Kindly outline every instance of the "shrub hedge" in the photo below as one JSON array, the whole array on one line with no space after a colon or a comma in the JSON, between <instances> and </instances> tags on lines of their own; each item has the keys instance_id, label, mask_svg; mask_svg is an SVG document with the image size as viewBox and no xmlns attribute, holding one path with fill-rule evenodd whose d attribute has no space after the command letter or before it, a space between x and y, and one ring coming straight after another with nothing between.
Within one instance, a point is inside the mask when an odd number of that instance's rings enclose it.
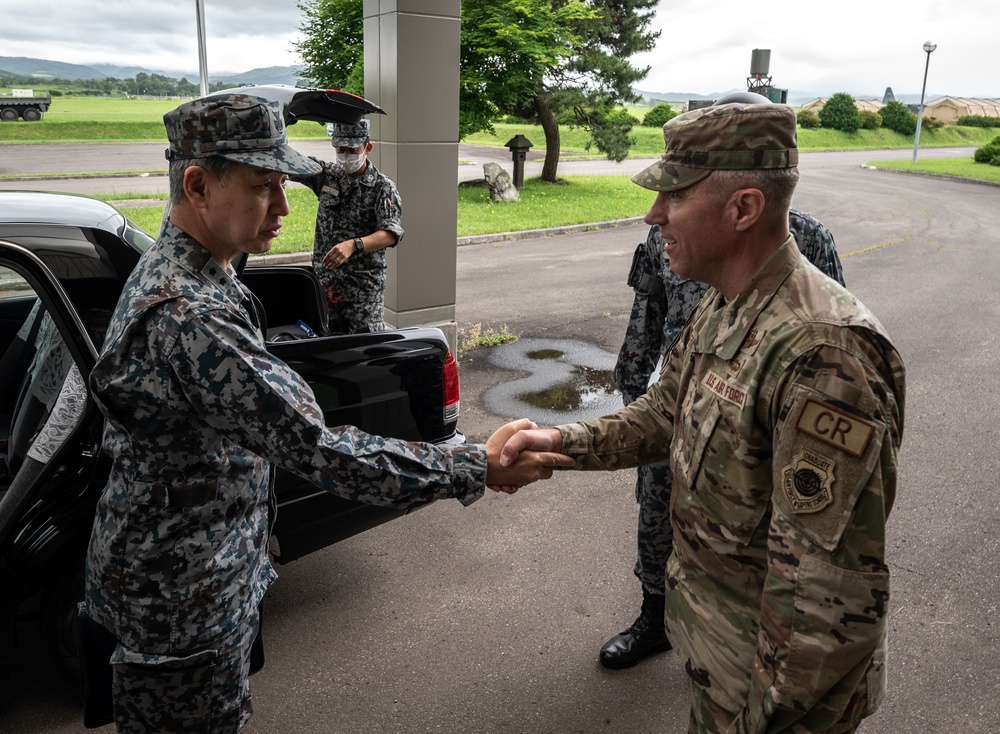
<instances>
[{"instance_id":1,"label":"shrub hedge","mask_svg":"<svg viewBox=\"0 0 1000 734\"><path fill-rule=\"evenodd\" d=\"M852 133L861 128L862 121L860 113L856 106L854 98L848 93L841 92L833 95L820 110L818 114L822 127Z\"/></svg>"},{"instance_id":2,"label":"shrub hedge","mask_svg":"<svg viewBox=\"0 0 1000 734\"><path fill-rule=\"evenodd\" d=\"M997 136L987 144L977 149L974 153L973 160L978 163L991 163L1000 157L1000 136Z\"/></svg>"},{"instance_id":3,"label":"shrub hedge","mask_svg":"<svg viewBox=\"0 0 1000 734\"><path fill-rule=\"evenodd\" d=\"M800 110L797 114L797 121L799 126L805 129L816 129L821 127L821 123L819 118L812 110Z\"/></svg>"},{"instance_id":4,"label":"shrub hedge","mask_svg":"<svg viewBox=\"0 0 1000 734\"><path fill-rule=\"evenodd\" d=\"M669 104L661 103L650 109L644 116L642 120L641 125L645 127L662 128L663 125L678 114Z\"/></svg>"},{"instance_id":5,"label":"shrub hedge","mask_svg":"<svg viewBox=\"0 0 1000 734\"><path fill-rule=\"evenodd\" d=\"M958 118L956 124L960 126L965 126L987 128L993 128L1000 127L1000 118L981 115L966 115Z\"/></svg>"},{"instance_id":6,"label":"shrub hedge","mask_svg":"<svg viewBox=\"0 0 1000 734\"><path fill-rule=\"evenodd\" d=\"M914 135L916 130L916 115L910 111L905 105L894 100L887 103L880 111L883 122L883 127L903 135Z\"/></svg>"}]
</instances>

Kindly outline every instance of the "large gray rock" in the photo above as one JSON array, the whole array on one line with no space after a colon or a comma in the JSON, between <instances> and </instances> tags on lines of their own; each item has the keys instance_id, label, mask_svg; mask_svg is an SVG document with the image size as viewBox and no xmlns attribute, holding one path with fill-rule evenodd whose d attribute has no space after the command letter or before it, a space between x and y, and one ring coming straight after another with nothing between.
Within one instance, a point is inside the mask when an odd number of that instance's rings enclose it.
<instances>
[{"instance_id":1,"label":"large gray rock","mask_svg":"<svg viewBox=\"0 0 1000 734\"><path fill-rule=\"evenodd\" d=\"M500 202L520 201L520 197L519 192L513 184L509 174L498 164L494 162L490 162L483 165L485 179L490 190L490 196L493 201Z\"/></svg>"}]
</instances>

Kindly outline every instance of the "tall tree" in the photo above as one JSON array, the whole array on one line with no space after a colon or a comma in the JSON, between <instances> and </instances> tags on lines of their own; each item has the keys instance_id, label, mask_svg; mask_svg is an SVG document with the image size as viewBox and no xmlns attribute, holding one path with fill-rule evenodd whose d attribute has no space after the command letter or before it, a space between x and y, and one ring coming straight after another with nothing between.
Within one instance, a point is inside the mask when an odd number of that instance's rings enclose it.
<instances>
[{"instance_id":1,"label":"tall tree","mask_svg":"<svg viewBox=\"0 0 1000 734\"><path fill-rule=\"evenodd\" d=\"M309 84L325 88L339 89L360 95L364 95L363 64L363 0L303 0L297 4L303 15L303 22L300 28L304 38L295 45L304 63L302 78Z\"/></svg>"},{"instance_id":2,"label":"tall tree","mask_svg":"<svg viewBox=\"0 0 1000 734\"><path fill-rule=\"evenodd\" d=\"M586 128L598 150L615 160L623 160L634 141L629 135L634 119L617 108L622 104L639 100L631 86L646 76L648 68L635 68L628 61L634 54L652 49L659 32L647 31L659 0L462 0L460 103L460 137L492 128L492 121L507 113L537 121L544 128L546 155L541 178L556 181L560 147L559 121L568 119ZM362 56L362 0L301 0L304 39L297 46L306 64L306 76L314 85L338 87L363 95L363 78L356 71ZM361 90L346 87L352 69Z\"/></svg>"},{"instance_id":3,"label":"tall tree","mask_svg":"<svg viewBox=\"0 0 1000 734\"><path fill-rule=\"evenodd\" d=\"M649 67L637 68L629 63L632 55L653 49L660 32L648 30L659 0L585 0L592 14L581 22L578 33L584 39L581 51L572 55L564 66L551 70L538 91L535 101L537 118L546 136L546 155L541 178L546 181L555 181L559 154L559 128L556 120L570 110L576 123L587 129L595 146L611 160L622 161L635 141L630 135L635 120L619 108L621 104L639 101L641 97L633 91L633 85L648 75Z\"/></svg>"},{"instance_id":4,"label":"tall tree","mask_svg":"<svg viewBox=\"0 0 1000 734\"><path fill-rule=\"evenodd\" d=\"M534 117L534 101L549 71L566 66L584 47L584 39L580 32L583 22L595 17L585 0L462 0L462 21L460 100L460 134L464 136L482 130L492 130L492 122L503 114Z\"/></svg>"}]
</instances>

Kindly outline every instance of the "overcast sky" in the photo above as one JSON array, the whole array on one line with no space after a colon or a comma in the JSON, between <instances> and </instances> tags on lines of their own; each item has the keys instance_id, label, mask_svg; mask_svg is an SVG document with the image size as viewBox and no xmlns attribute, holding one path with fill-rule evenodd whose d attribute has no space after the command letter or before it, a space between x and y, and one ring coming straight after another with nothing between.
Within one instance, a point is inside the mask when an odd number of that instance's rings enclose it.
<instances>
[{"instance_id":1,"label":"overcast sky","mask_svg":"<svg viewBox=\"0 0 1000 734\"><path fill-rule=\"evenodd\" d=\"M647 91L710 93L745 87L753 48L769 49L772 84L798 93L847 91L857 96L879 96L890 85L896 94L920 94L926 58L922 45L928 39L939 46L931 57L927 88L928 100L939 95L1000 97L1000 44L996 40L996 14L993 0L966 0L949 4L935 0L841 0L823 3L786 0L764 0L755 3L730 0L662 0L655 24L662 32L655 51L633 59L635 64L652 66L648 77L637 86ZM34 57L81 64L136 65L197 76L196 0L0 0L0 55ZM205 0L208 73L241 72L264 66L286 66L300 62L293 46L302 17L295 0Z\"/></svg>"}]
</instances>

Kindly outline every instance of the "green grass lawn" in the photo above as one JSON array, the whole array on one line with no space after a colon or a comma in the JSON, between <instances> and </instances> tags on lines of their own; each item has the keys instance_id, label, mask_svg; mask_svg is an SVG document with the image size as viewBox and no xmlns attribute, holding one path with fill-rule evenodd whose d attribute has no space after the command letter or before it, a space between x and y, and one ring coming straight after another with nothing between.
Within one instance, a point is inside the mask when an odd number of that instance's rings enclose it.
<instances>
[{"instance_id":1,"label":"green grass lawn","mask_svg":"<svg viewBox=\"0 0 1000 734\"><path fill-rule=\"evenodd\" d=\"M185 101L179 98L161 99L128 99L109 97L83 97L61 96L52 98L52 104L40 122L13 122L0 124L0 143L19 142L102 142L165 141L166 137L162 120L163 115ZM289 138L326 138L325 126L312 122L301 122L288 127Z\"/></svg>"},{"instance_id":2,"label":"green grass lawn","mask_svg":"<svg viewBox=\"0 0 1000 734\"><path fill-rule=\"evenodd\" d=\"M889 161L873 161L866 164L874 167L908 171L916 171L956 177L996 182L1000 182L1000 166L993 166L986 163L975 163L971 157L957 158L945 158L922 160L918 157L917 162L893 160Z\"/></svg>"}]
</instances>

